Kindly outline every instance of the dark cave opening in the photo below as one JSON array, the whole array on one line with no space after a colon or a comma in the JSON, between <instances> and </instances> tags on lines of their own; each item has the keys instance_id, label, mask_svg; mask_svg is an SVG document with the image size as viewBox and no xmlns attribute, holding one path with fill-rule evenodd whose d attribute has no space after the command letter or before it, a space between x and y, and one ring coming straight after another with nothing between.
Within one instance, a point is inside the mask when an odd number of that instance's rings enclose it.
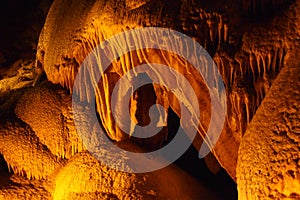
<instances>
[{"instance_id":1,"label":"dark cave opening","mask_svg":"<svg viewBox=\"0 0 300 200\"><path fill-rule=\"evenodd\" d=\"M12 171L11 173L8 167L8 165L4 158L2 154L0 154L0 189L3 186L5 186L9 184L10 184L11 180L10 182L10 176L12 175Z\"/></svg>"},{"instance_id":2,"label":"dark cave opening","mask_svg":"<svg viewBox=\"0 0 300 200\"><path fill-rule=\"evenodd\" d=\"M182 156L173 163L195 178L200 182L203 183L214 191L224 199L238 199L237 192L237 188L236 184L227 173L223 168L216 174L212 173L207 166L204 159L199 159L197 150L192 144ZM167 142L170 142L175 136L178 129L180 125L180 119L178 115L170 108L168 110L168 135Z\"/></svg>"},{"instance_id":3,"label":"dark cave opening","mask_svg":"<svg viewBox=\"0 0 300 200\"><path fill-rule=\"evenodd\" d=\"M206 164L205 159L199 159L197 149L191 144L187 150L173 163L178 167L193 177L199 182L204 184L208 188L215 192L219 196L223 199L238 199L237 189L237 185L223 168L219 169L221 170L215 174L210 171ZM130 137L130 141L143 148L147 152L155 151L169 144L175 137L180 125L180 118L174 111L170 106L167 111L167 127L163 128L161 132L156 134L167 134L167 136L162 144L156 144L157 141L161 141L154 136L147 138L142 138ZM141 126L145 126L149 124L150 119L147 112L151 106L151 102L154 103L156 98L149 101L148 95L156 95L152 84L147 84L134 91L139 93L143 97L137 98L141 105L139 106L142 110L137 117ZM132 151L132 149L127 147L126 145L122 145L122 142L120 142L115 144L121 148L128 151ZM97 112L98 121L104 131L105 129L100 118L99 114Z\"/></svg>"}]
</instances>

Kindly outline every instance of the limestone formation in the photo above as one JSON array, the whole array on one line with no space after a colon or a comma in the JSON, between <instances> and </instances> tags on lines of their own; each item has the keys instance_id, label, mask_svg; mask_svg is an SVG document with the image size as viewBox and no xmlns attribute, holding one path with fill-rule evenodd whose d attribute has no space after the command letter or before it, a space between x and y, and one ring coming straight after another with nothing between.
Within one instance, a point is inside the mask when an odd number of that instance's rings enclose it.
<instances>
[{"instance_id":1,"label":"limestone formation","mask_svg":"<svg viewBox=\"0 0 300 200\"><path fill-rule=\"evenodd\" d=\"M95 123L100 124L105 130L105 135L117 146L132 152L143 152L157 150L172 140L174 130L179 124L171 115L181 118L180 101L184 98L186 105L193 105L191 99L186 98L187 92L182 91L182 96L176 97L172 90L157 84L146 85L132 93L128 107L133 122L130 126L130 135L122 130L114 120L113 111L123 116L122 109L113 107L111 103L112 92L116 84L125 73L141 64L158 63L170 66L185 77L189 82L196 94L201 116L200 124L185 123L197 129L197 135L193 143L197 152L201 146L209 127L212 113L208 87L205 83L205 74L212 73L214 82L219 72L211 70L210 65L204 65L206 73L202 76L194 70L193 66L181 57L158 47L154 49L141 49L128 53L113 61L100 80L85 78L94 76L88 70L84 72L86 77L81 80L82 86L73 91L74 81L85 59L95 47L116 34L137 28L148 27L160 27L178 31L189 36L204 47L216 63L226 88L227 113L222 133L214 148L210 145L212 154L205 158L207 167L216 175L222 166L238 185L239 199L300 199L299 122L300 62L299 58L300 46L300 0L228 0L213 2L202 0L180 0L168 1L146 0L68 0L54 0L39 38L35 62L19 60L8 68L0 68L0 199L213 199L224 199L221 192L213 191L212 187L200 182L174 164L155 172L138 174L123 172L111 168L88 152L82 137L75 125L72 103L72 94L79 94L79 102L96 102L95 109L99 118L96 122L90 119L87 111L80 114L80 123L94 127ZM137 125L146 125L150 122L149 109L155 103L161 104L168 114L156 120L163 127L162 131L153 137L145 139L131 137ZM91 90L85 87L91 83L98 88L96 98L90 98ZM170 46L175 45L183 52L193 54L184 48L186 43L173 41ZM115 164L127 169L126 159L119 159ZM122 88L118 88L117 97L122 100ZM110 156L111 152L104 148L102 156ZM177 76L172 84L181 87ZM190 113L194 113L196 109L192 106L187 106ZM164 74L157 74L160 80L165 80ZM132 38L136 46L140 43L136 38ZM42 80L43 72L49 80ZM118 43L126 45L125 38ZM161 35L156 35L157 40L162 40ZM96 53L97 60L103 56ZM89 111L84 106L78 109Z\"/></svg>"},{"instance_id":2,"label":"limestone formation","mask_svg":"<svg viewBox=\"0 0 300 200\"><path fill-rule=\"evenodd\" d=\"M15 103L9 105L15 108L16 117L12 114L5 121L1 122L0 129L0 152L11 173L10 182L0 189L0 199L55 199L55 200L66 199L173 199L180 196L186 199L194 199L200 196L206 198L219 199L210 189L198 183L199 182L185 172L173 165L161 170L155 172L143 174L138 174L121 172L110 168L93 157L89 152L85 151L75 129L70 108L71 106L71 98L69 94L58 85L53 85L47 81L32 88L23 88L18 97ZM118 144L131 151L144 151L143 149L129 142L122 144ZM82 116L81 121L89 123L88 116Z\"/></svg>"},{"instance_id":3,"label":"limestone formation","mask_svg":"<svg viewBox=\"0 0 300 200\"><path fill-rule=\"evenodd\" d=\"M28 89L17 101L15 109L15 113L18 117L20 119L29 125L43 144L47 146L52 153L58 157L63 158L69 158L77 152L81 152L84 148L76 132L71 109L71 97L67 93L59 87L52 86L46 83L31 89ZM46 99L48 103L44 103Z\"/></svg>"},{"instance_id":4,"label":"limestone formation","mask_svg":"<svg viewBox=\"0 0 300 200\"><path fill-rule=\"evenodd\" d=\"M237 170L237 179L239 194L239 199L300 199L300 165L299 161L300 157L299 151L300 143L300 131L299 127L300 111L300 97L299 93L300 89L300 80L299 76L300 68L298 60L298 54L295 53L298 64L288 64L280 73L249 126L247 130L240 146Z\"/></svg>"},{"instance_id":5,"label":"limestone formation","mask_svg":"<svg viewBox=\"0 0 300 200\"><path fill-rule=\"evenodd\" d=\"M133 28L153 26L174 29L191 36L206 49L214 59L222 75L227 92L227 115L222 134L213 151L221 164L234 179L238 148L243 134L272 83L283 66L284 62L293 49L294 38L298 37L295 29L296 17L294 11L295 4L287 1L255 1L239 3L232 1L225 1L233 7L224 6L220 4L211 5L200 1L174 1L171 8L169 2L147 1L140 2L138 7L134 7L131 1L95 1L81 2L75 0L71 2L55 1L50 10L40 38L37 56L37 64L44 68L48 78L51 82L60 84L72 91L74 80L82 62L91 50L103 41L120 32ZM155 62L171 65L182 73L188 74L190 66L181 62L180 58L165 52L159 51L149 52L142 50L125 55L113 64L99 85L100 94L96 96L97 107L102 123L111 139L117 141L127 140L128 136L117 126L111 113L110 97L115 84L124 73L140 63ZM198 128L199 136L204 137L209 125L210 111L209 107L210 101L207 92L201 77L193 76L187 77L198 95L200 104L201 124ZM267 6L272 6L277 9L281 8L281 14L268 14L266 24L248 24L242 10L248 10L252 13L267 12ZM170 92L155 87L157 100L167 109L170 107L180 116L178 104ZM80 90L80 97L83 102L87 98L89 90ZM199 137L193 144L199 149L203 141ZM153 142L157 144L163 143L164 137L160 137ZM83 85L89 84L89 80L82 80ZM287 7L282 7L283 3ZM166 96L171 97L166 100Z\"/></svg>"}]
</instances>

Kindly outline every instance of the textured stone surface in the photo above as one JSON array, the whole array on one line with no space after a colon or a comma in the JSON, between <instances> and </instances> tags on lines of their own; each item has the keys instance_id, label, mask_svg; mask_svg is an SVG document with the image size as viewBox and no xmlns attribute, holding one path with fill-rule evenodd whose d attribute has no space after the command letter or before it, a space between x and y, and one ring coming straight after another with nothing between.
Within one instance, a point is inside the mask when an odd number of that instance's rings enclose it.
<instances>
[{"instance_id":1,"label":"textured stone surface","mask_svg":"<svg viewBox=\"0 0 300 200\"><path fill-rule=\"evenodd\" d=\"M31 86L34 82L38 75L35 71L35 66L34 68L35 63L34 60L28 60L22 61L24 60L17 60L13 65L12 64L8 70L2 69L0 69L0 78L1 76L0 83L0 98L5 95L8 95L10 91L17 90L23 88L27 86Z\"/></svg>"},{"instance_id":2,"label":"textured stone surface","mask_svg":"<svg viewBox=\"0 0 300 200\"><path fill-rule=\"evenodd\" d=\"M125 173L110 168L99 161L79 147L81 143L76 133L70 111L70 95L59 86L45 82L32 88L25 88L21 91L15 103L10 104L15 110L16 116L10 114L0 125L0 152L3 157L1 165L7 164L10 171L14 175L8 175L6 184L0 179L0 199L53 199L57 200L64 199L171 199L178 198L183 199L195 199L199 197L214 199L220 199L211 189L201 184L194 178L174 165L152 173L142 174ZM145 151L132 143L121 143L120 146L130 151ZM88 116L81 115L81 123L90 123ZM119 165L126 167L121 159ZM103 152L106 156L111 152Z\"/></svg>"},{"instance_id":3,"label":"textured stone surface","mask_svg":"<svg viewBox=\"0 0 300 200\"><path fill-rule=\"evenodd\" d=\"M39 42L37 57L39 67L44 68L48 78L51 82L60 84L72 90L73 81L80 66L84 59L91 50L101 42L119 32L133 28L153 26L175 29L192 37L206 49L214 59L223 77L227 92L227 105L228 109L226 121L222 134L214 150L216 156L221 164L234 179L238 147L243 134L256 111L275 78L281 69L284 62L293 48L294 40L297 36L295 25L296 16L293 2L285 1L244 1L240 2L231 0L213 4L202 1L174 1L171 5L167 2L153 1L140 1L135 4L130 1L73 1L68 2L55 0L49 12ZM111 113L110 98L110 94L114 85L123 74L138 63L149 60L169 64L171 58L174 68L188 75L189 67L181 62L179 58L164 52L156 51L147 54L147 51L138 51L126 55L112 66L103 80L100 89L102 94L97 96L97 110L100 115L101 120L110 138L117 141L127 140L128 136L122 132L115 123ZM198 95L201 113L201 125L199 129L199 135L204 136L209 125L210 111L209 107L210 101L206 94L205 87L200 77L188 77ZM165 108L171 107L180 116L178 104L169 92L155 87L157 102L161 102ZM264 23L255 22L256 16L265 12ZM81 90L81 100L85 100L89 91ZM198 150L203 141L199 137L194 143ZM162 143L165 137L158 137L152 143L158 144ZM253 18L254 22L250 22L249 18ZM82 80L83 84L88 80ZM144 120L148 117L140 117ZM145 101L145 105L150 103ZM270 7L273 11L269 12ZM170 97L167 101L166 96Z\"/></svg>"},{"instance_id":4,"label":"textured stone surface","mask_svg":"<svg viewBox=\"0 0 300 200\"><path fill-rule=\"evenodd\" d=\"M50 152L48 148L41 143L39 139L34 133L30 127L19 120L15 119L12 122L8 121L0 125L0 133L1 137L0 142L0 152L3 156L8 165L9 169L28 178L42 179L54 172L60 165L60 160Z\"/></svg>"},{"instance_id":5,"label":"textured stone surface","mask_svg":"<svg viewBox=\"0 0 300 200\"><path fill-rule=\"evenodd\" d=\"M68 164L58 173L55 179L55 189L53 193L53 197L55 200L66 199L72 199L77 196L84 199L102 198L103 194L119 199L184 199L195 199L201 197L204 199L216 199L215 195L197 182L197 181L181 170L173 165L158 171L145 174L130 174L122 172L119 172L99 163L95 158L88 153L80 153L72 158ZM126 144L127 148L134 148L130 144Z\"/></svg>"},{"instance_id":6,"label":"textured stone surface","mask_svg":"<svg viewBox=\"0 0 300 200\"><path fill-rule=\"evenodd\" d=\"M242 139L239 155L237 174L240 199L300 199L299 168L299 88L299 42L300 34L299 1L267 0L257 0L247 1L227 0L214 2L186 0L170 3L165 1L143 0L108 1L94 0L85 1L73 0L69 1L55 0L40 37L35 69L31 62L18 61L8 70L0 70L0 159L1 174L0 179L0 199L180 199L214 199L217 192L213 192L177 167L172 165L162 170L148 174L131 174L115 171L102 164L85 152L75 130L71 108L71 98L68 92L72 92L73 81L80 66L87 53L102 41L122 31L138 27L156 26L175 29L192 37L206 48L217 64L226 85L228 109L226 123L221 136L213 152L220 163L234 180L239 144ZM194 74L189 74L192 68L179 57L163 51L150 50L132 52L114 63L109 69L104 79L100 81L102 93L97 98L97 110L100 115L100 119L110 138L130 150L140 149L132 141L148 150L159 148L168 139L167 128L154 138L128 141L128 136L117 127L112 118L110 105L107 100L117 80L128 70L140 63L157 62L172 66L186 76L197 93L202 117L198 140L194 140L195 147L199 148L209 123L210 111L209 107L210 103L202 78ZM130 106L131 116L139 125L149 123L148 108L154 103L160 103L167 109L171 109L180 117L178 101L167 89L156 85L151 85L134 93ZM47 83L39 84L39 77L44 69L50 82L61 84L70 91L65 91L59 86ZM220 170L214 158L207 157L206 162L214 173ZM242 140L243 134L262 101L263 102ZM86 98L88 91L83 91L81 99L91 101ZM6 60L0 51L0 64ZM82 123L91 122L85 115ZM34 81L37 85L29 87ZM151 94L151 98L147 98L146 94Z\"/></svg>"},{"instance_id":7,"label":"textured stone surface","mask_svg":"<svg viewBox=\"0 0 300 200\"><path fill-rule=\"evenodd\" d=\"M300 65L290 63L282 70L270 90L249 126L242 141L240 146L237 170L237 181L238 185L239 199L299 199L300 197L300 112Z\"/></svg>"},{"instance_id":8,"label":"textured stone surface","mask_svg":"<svg viewBox=\"0 0 300 200\"><path fill-rule=\"evenodd\" d=\"M166 168L152 173L142 174L137 174L121 172L110 168L97 160L87 152L78 153L74 156L70 154L67 159L61 159L50 151L46 146L60 145L59 139L57 135L47 137L44 141L47 145L43 144L32 130L25 124L17 119L12 122L7 122L0 126L0 153L4 155L4 158L10 170L15 173L11 179L11 183L5 186L0 188L0 199L53 199L57 200L64 199L167 199L173 199L178 197L186 199L194 199L200 197L214 199L220 199L210 189L200 184L192 177L174 165L169 166ZM125 143L121 145L131 151L142 151L141 148L129 143ZM71 141L67 140L66 146L70 145ZM54 131L60 130L58 126ZM63 131L64 137L68 135ZM121 159L120 163L123 167ZM48 120L53 120L53 117Z\"/></svg>"},{"instance_id":9,"label":"textured stone surface","mask_svg":"<svg viewBox=\"0 0 300 200\"><path fill-rule=\"evenodd\" d=\"M73 120L71 105L71 97L61 87L52 85L48 83L46 83L36 87L28 89L17 101L15 108L15 113L18 117L20 119L29 125L43 144L47 146L52 153L57 156L63 158L68 158L84 149L80 139L78 138Z\"/></svg>"}]
</instances>

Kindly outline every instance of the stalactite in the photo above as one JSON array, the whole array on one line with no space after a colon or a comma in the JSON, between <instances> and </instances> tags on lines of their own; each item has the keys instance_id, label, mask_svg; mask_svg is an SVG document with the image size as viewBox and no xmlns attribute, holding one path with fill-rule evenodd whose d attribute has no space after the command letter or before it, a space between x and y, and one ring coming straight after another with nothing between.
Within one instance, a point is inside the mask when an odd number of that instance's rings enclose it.
<instances>
[{"instance_id":1,"label":"stalactite","mask_svg":"<svg viewBox=\"0 0 300 200\"><path fill-rule=\"evenodd\" d=\"M285 52L284 48L278 48L274 47L274 49L266 52L259 51L241 52L237 54L234 60L231 60L229 56L219 53L215 55L214 59L223 77L228 93L228 105L229 111L227 115L229 125L232 131L234 131L236 136L238 135L242 136L245 130L268 91L271 84L278 73L278 71L273 68L282 69L284 61L278 59L285 56L280 56L278 52Z\"/></svg>"},{"instance_id":2,"label":"stalactite","mask_svg":"<svg viewBox=\"0 0 300 200\"><path fill-rule=\"evenodd\" d=\"M224 41L225 43L228 42L229 38L229 29L228 25L224 24Z\"/></svg>"},{"instance_id":3,"label":"stalactite","mask_svg":"<svg viewBox=\"0 0 300 200\"><path fill-rule=\"evenodd\" d=\"M151 1L143 5L141 9L127 10L120 9L119 15L125 18L119 18L110 12L116 9L113 3L105 5L100 15L98 11L101 6L96 3L89 8L80 4L75 9L80 9L84 20L81 24L66 26L60 25L77 18L73 16L66 16L62 23L56 24L54 19L46 23L45 29L58 26L63 32L75 34L60 35L57 27L51 31L45 31L43 35L45 58L43 62L49 80L55 83L60 83L70 89L80 65L92 50L103 41L125 30L146 26L163 27L177 30L193 38L209 51L212 57L216 55L215 60L223 76L228 94L228 105L231 109L227 117L232 123L233 128L229 131L237 140L237 145L247 124L251 119L273 81L282 67L286 53L282 46L286 41L277 34L275 25L270 32L267 27L252 28L255 26L246 27L242 26L242 11L257 12L266 8L270 5L277 6L285 2L268 0L263 2L258 0L253 0L229 7L224 7L219 4L207 10L201 1L183 1L178 9L178 13L171 12L167 9L163 13L167 17L161 17L163 7L167 5L163 2L157 5ZM90 70L82 73L90 78L80 78L83 86L89 83L99 86L96 92L97 111L108 135L113 140L119 141L125 139L124 133L118 129L111 114L110 94L119 77L129 70L142 63L161 62L172 66L177 70L184 73L192 81L193 70L187 67L187 62L165 52L153 51L147 49L129 53L115 62L107 71L111 75L103 77L98 84L94 76L89 76ZM189 56L193 53L192 49L186 49L186 44L179 44L175 42L167 45L174 47ZM84 87L79 87L81 101L93 101L88 98L92 92ZM63 152L67 157L69 147L71 155L76 152L77 146L64 147L67 152ZM59 9L53 9L49 16L61 16L63 12ZM205 76L211 73L215 76L215 72L211 72L205 67L204 72ZM141 42L136 38L131 38L138 47ZM119 45L127 46L123 41L118 41ZM194 83L198 93L202 89ZM100 55L96 55L97 63L101 60ZM157 41L164 39L159 36L155 35ZM150 5L158 7L154 11ZM243 9L236 11L242 4ZM276 40L270 39L275 35ZM117 56L117 51L112 53ZM73 65L74 68L66 69ZM235 173L233 168L231 174ZM230 55L225 53L230 51Z\"/></svg>"},{"instance_id":4,"label":"stalactite","mask_svg":"<svg viewBox=\"0 0 300 200\"><path fill-rule=\"evenodd\" d=\"M274 82L268 94L261 105L246 132L240 146L237 170L237 179L239 199L262 199L275 198L282 199L286 198L293 199L299 199L300 195L300 184L298 176L300 172L298 165L300 156L299 151L299 132L292 127L298 127L299 121L299 100L300 80L299 56L299 51L292 52L296 59L292 59L281 71ZM285 115L288 119L289 123L284 119ZM297 135L297 137L291 137L291 135ZM291 123L293 121L296 123Z\"/></svg>"},{"instance_id":5,"label":"stalactite","mask_svg":"<svg viewBox=\"0 0 300 200\"><path fill-rule=\"evenodd\" d=\"M219 47L223 44L222 43L226 42L225 43L227 42L224 40L225 34L224 26L226 25L223 24L223 20L221 16L218 16L218 39L219 43L218 45Z\"/></svg>"},{"instance_id":6,"label":"stalactite","mask_svg":"<svg viewBox=\"0 0 300 200\"><path fill-rule=\"evenodd\" d=\"M224 16L218 13L214 12L210 12L200 9L195 6L195 8L187 10L186 12L182 11L181 16L181 21L183 30L188 34L192 36L195 36L202 46L203 45L212 55L218 49L225 45L228 41L229 33L228 34L229 28L229 24L224 20Z\"/></svg>"}]
</instances>

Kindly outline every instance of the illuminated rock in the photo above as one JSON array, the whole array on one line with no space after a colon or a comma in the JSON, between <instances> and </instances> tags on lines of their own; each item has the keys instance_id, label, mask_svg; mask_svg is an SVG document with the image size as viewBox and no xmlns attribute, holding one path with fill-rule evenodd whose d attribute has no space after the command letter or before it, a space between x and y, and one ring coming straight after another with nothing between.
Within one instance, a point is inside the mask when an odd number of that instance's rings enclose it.
<instances>
[{"instance_id":1,"label":"illuminated rock","mask_svg":"<svg viewBox=\"0 0 300 200\"><path fill-rule=\"evenodd\" d=\"M190 176L175 166L171 165L164 169L149 173L143 174L137 174L120 172L101 164L101 163L88 153L80 153L72 158L68 164L58 173L55 179L55 189L53 193L53 197L55 200L68 199L72 199L76 197L80 197L80 199L99 199L107 196L113 199L172 199L176 198L185 199L196 199L200 197L206 199L217 199L217 196L200 184ZM134 149L135 147L129 144L125 144L127 148Z\"/></svg>"},{"instance_id":2,"label":"illuminated rock","mask_svg":"<svg viewBox=\"0 0 300 200\"><path fill-rule=\"evenodd\" d=\"M83 151L83 146L76 132L71 109L71 97L60 87L46 83L33 88L28 89L17 101L15 109L15 112L17 116L31 127L41 142L48 147L52 154L62 158L68 158L78 152Z\"/></svg>"},{"instance_id":3,"label":"illuminated rock","mask_svg":"<svg viewBox=\"0 0 300 200\"><path fill-rule=\"evenodd\" d=\"M0 127L0 152L3 156L5 160L8 165L9 170L26 177L29 179L41 179L45 178L52 173L61 166L61 160L52 154L47 147L42 144L39 139L34 133L29 126L18 120L11 122L7 122Z\"/></svg>"},{"instance_id":4,"label":"illuminated rock","mask_svg":"<svg viewBox=\"0 0 300 200\"><path fill-rule=\"evenodd\" d=\"M190 1L177 2L172 3L172 10L168 3L155 1L142 1L136 4L132 4L128 1L122 3L111 1L106 2L100 1L79 2L75 1L68 2L54 1L49 13L39 41L37 57L37 66L43 67L49 80L54 83L58 83L72 91L74 79L83 61L90 51L103 41L120 32L133 28L153 26L175 29L192 37L206 49L214 59L222 75L227 91L227 106L228 110L223 132L214 149L214 153L221 164L234 179L238 147L243 134L272 83L281 69L284 61L289 55L295 34L293 17L295 17L292 11L286 10L284 15L278 15L268 21L266 25L254 24L244 27L243 13L235 11L240 9L255 10L260 4L265 6L273 4L277 7L290 2L258 1L249 4L245 3L238 4L233 7L224 7L218 4L214 5L206 5L202 2ZM209 125L210 111L210 100L205 87L201 78L194 75L188 76L189 66L183 62L177 57L161 51L149 52L142 50L131 52L112 65L99 87L101 92L96 96L97 104L97 109L103 125L111 139L117 141L127 140L128 136L116 125L112 115L110 101L112 89L117 81L124 73L140 63L152 61L169 65L171 61L174 68L185 74L197 93L200 102L201 126L198 130L200 136L194 142L195 147L199 149ZM180 114L177 100L170 93L155 86L157 101L163 104L166 110L170 106L179 116ZM80 89L81 99L91 101L87 97L90 91L83 88ZM164 142L164 137L160 137L151 142L158 145ZM83 86L88 84L90 80L82 80ZM146 112L138 115L147 115ZM284 37L288 34L292 37ZM145 105L151 103L145 101ZM140 117L144 120L148 117Z\"/></svg>"},{"instance_id":5,"label":"illuminated rock","mask_svg":"<svg viewBox=\"0 0 300 200\"><path fill-rule=\"evenodd\" d=\"M300 131L299 127L300 113L300 94L299 96L300 86L299 78L300 70L300 66L295 64L287 66L283 69L277 78L249 126L247 130L240 146L237 170L237 180L239 196L240 199L300 199L300 171L299 162L300 156L299 152L300 140Z\"/></svg>"},{"instance_id":6,"label":"illuminated rock","mask_svg":"<svg viewBox=\"0 0 300 200\"><path fill-rule=\"evenodd\" d=\"M56 121L56 106L58 106L60 111L66 115L71 113L66 112L70 105L69 98L61 88L50 84L47 82L32 89L26 89L20 99L16 107L16 114L33 127L34 131L26 124L18 119L13 120L0 126L0 152L4 157L10 171L15 174L11 178L11 184L0 189L0 199L53 199L57 200L64 199L151 199L155 198L162 199L171 199L178 198L194 199L200 197L214 199L218 199L216 195L211 191L192 177L174 165L171 165L164 169L155 172L140 174L121 172L111 168L85 151L81 152L70 152L78 143L73 142L80 140L75 133L70 139L71 134L67 132L60 132L61 126L54 126L52 123ZM139 147L130 143L121 143L117 145L130 151L135 151L140 152L144 150ZM81 116L81 122L89 123L88 116ZM34 104L40 106L34 107L32 102L36 103L41 102L43 98L48 99L42 104ZM55 152L54 150L61 146L65 147L66 150ZM67 121L63 121L62 127L71 127ZM48 123L43 125L47 129L42 129L36 123ZM43 112L42 121L37 119L41 111ZM60 104L56 98L64 96ZM126 167L126 165L120 159L120 165ZM48 114L46 108L50 109ZM110 155L108 151L105 155ZM63 145L60 141L64 141Z\"/></svg>"},{"instance_id":7,"label":"illuminated rock","mask_svg":"<svg viewBox=\"0 0 300 200\"><path fill-rule=\"evenodd\" d=\"M0 142L1 166L7 164L10 171L14 173L9 179L13 185L0 186L0 199L115 199L146 199L150 198L167 199L200 199L214 199L214 194L187 174L173 165L159 171L147 174L131 174L110 169L105 164L86 153L73 123L71 95L74 81L82 63L91 50L105 40L120 32L135 28L152 26L174 29L190 36L198 42L210 53L222 75L227 92L227 106L228 110L223 131L215 147L212 152L231 177L235 180L239 144L242 140L237 170L240 199L299 198L299 149L298 124L299 78L298 55L300 32L299 1L244 1L228 6L217 2L213 5L200 1L174 1L173 3L147 0L105 1L98 0L86 1L62 1L56 0L50 10L39 41L36 64L36 70L40 75L44 69L50 82L66 87L69 91L48 83L39 84L38 80L33 88L24 88L36 78L31 65L21 67L18 72L11 68L12 76L5 76L0 82L1 106ZM154 49L132 51L111 64L105 75L97 84L100 92L96 96L96 109L107 135L117 145L134 143L147 150L159 149L169 139L168 130L171 124L163 124L168 115L156 120L158 124L168 125L156 137L145 139L136 139L123 132L115 122L111 113L113 109L110 103L111 93L118 80L128 71L138 65L156 62L170 66L185 76L195 91L200 107L201 123L194 145L199 150L209 125L211 113L208 90L201 76L193 71L193 67L182 58L169 52ZM137 90L130 100L129 107L131 118L135 123L144 125L149 123L148 109L152 104L159 103L167 110L172 110L180 119L181 115L179 103L188 92L178 98L167 88L154 84ZM79 100L91 102L95 100L88 95L92 92L85 87L91 80L83 78ZM208 167L215 173L219 172L219 166L213 157L205 157ZM81 123L88 124L92 121L83 112ZM262 101L263 105L257 112L257 116L251 121ZM117 93L122 100L122 87ZM131 131L135 129L135 124L130 124ZM270 14L269 10L281 11ZM161 81L167 78L160 74ZM122 109L117 109L117 113L122 114ZM254 19L265 19L262 23ZM177 47L183 47L184 43L179 43ZM259 16L263 11L267 16ZM173 80L172 84L178 86Z\"/></svg>"}]
</instances>

